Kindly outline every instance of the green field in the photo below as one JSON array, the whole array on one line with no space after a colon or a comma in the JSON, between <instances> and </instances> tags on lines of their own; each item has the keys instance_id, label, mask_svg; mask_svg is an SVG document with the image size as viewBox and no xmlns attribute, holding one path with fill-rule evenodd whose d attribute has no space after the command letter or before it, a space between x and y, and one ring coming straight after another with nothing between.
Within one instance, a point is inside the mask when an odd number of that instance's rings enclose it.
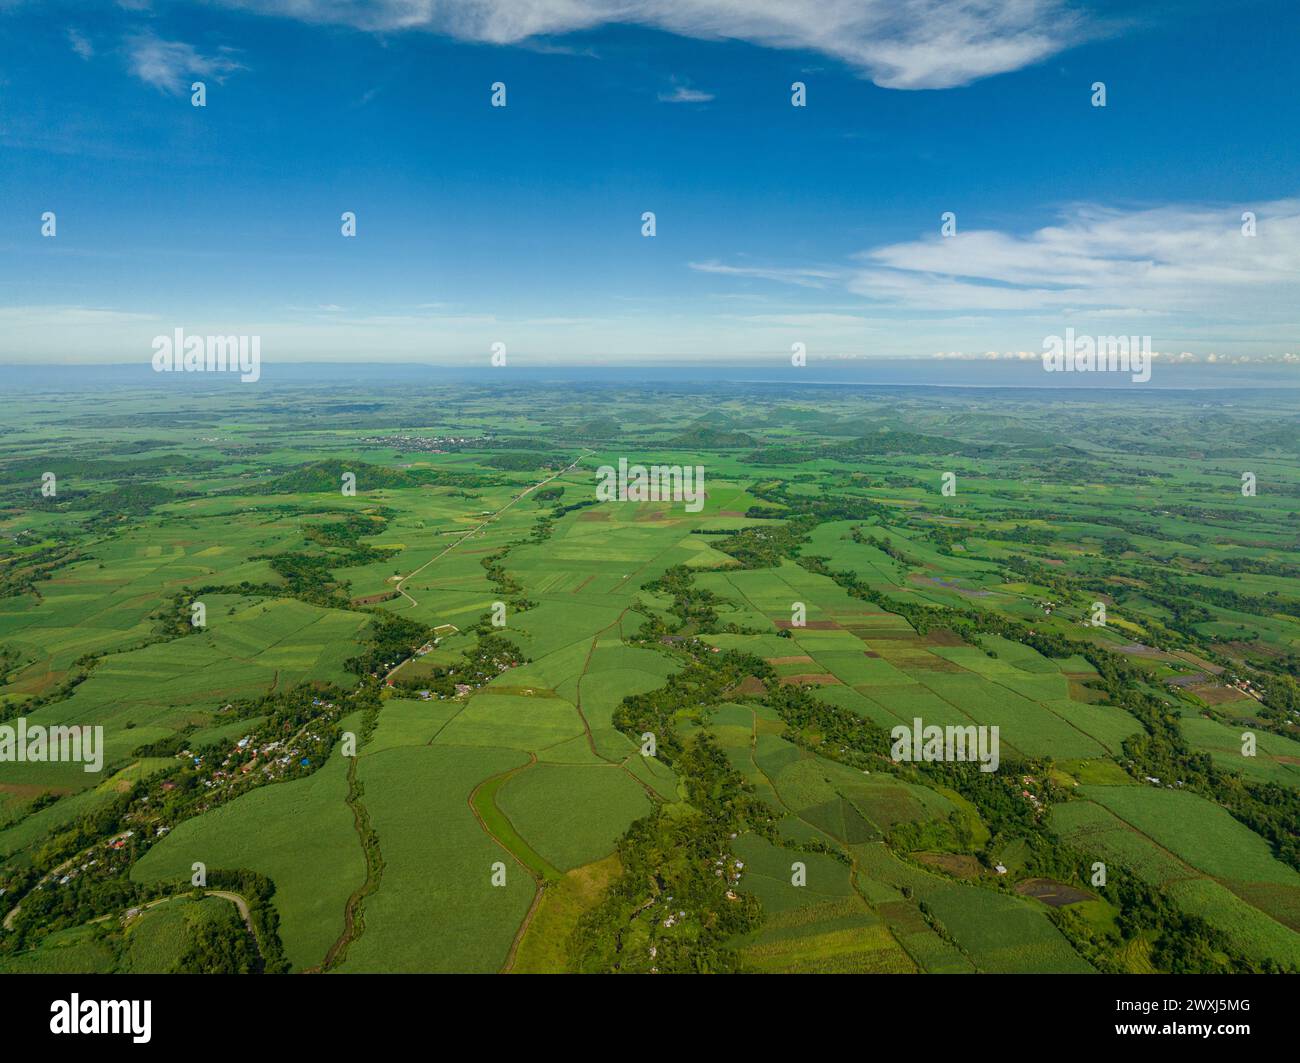
<instances>
[{"instance_id":1,"label":"green field","mask_svg":"<svg viewBox=\"0 0 1300 1063\"><path fill-rule=\"evenodd\" d=\"M37 397L11 414L0 454L0 723L103 727L102 770L67 761L0 761L0 971L169 971L201 941L246 933L229 899L186 897L194 863L250 892L264 959L324 972L670 971L927 972L1249 971L1300 967L1300 684L1300 562L1295 535L1295 411L1274 395L1244 395L1205 416L1192 397L1140 398L1116 414L1100 400L815 389L798 398L749 384L719 389L707 405L667 391L543 387L523 392L508 418L497 395L435 384L403 394L289 390L227 409L215 394L167 395L127 389L106 399ZM698 513L672 501L596 502L597 469L624 459L704 466L707 488ZM999 732L999 768L892 758L890 730L914 722ZM1246 499L1236 489L1238 467L1268 470L1270 489ZM52 500L32 488L47 468L65 485ZM963 485L954 497L938 490L948 469ZM1111 886L1091 883L1095 862L1105 863Z\"/></svg>"}]
</instances>

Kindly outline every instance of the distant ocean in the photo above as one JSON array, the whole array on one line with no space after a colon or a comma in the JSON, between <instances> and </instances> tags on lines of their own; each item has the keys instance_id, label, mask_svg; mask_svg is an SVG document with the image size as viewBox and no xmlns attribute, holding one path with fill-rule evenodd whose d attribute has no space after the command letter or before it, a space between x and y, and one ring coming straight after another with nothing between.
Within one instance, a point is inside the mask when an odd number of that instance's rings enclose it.
<instances>
[{"instance_id":1,"label":"distant ocean","mask_svg":"<svg viewBox=\"0 0 1300 1063\"><path fill-rule=\"evenodd\" d=\"M433 386L457 383L481 386L498 384L683 385L769 385L793 390L818 387L1010 389L1054 393L1104 389L1133 393L1172 389L1199 391L1300 389L1300 365L1258 364L1153 364L1151 381L1138 385L1121 373L1047 373L1037 361L916 360L898 359L813 361L798 369L781 360L762 365L728 364L509 365L503 368L423 365L408 363L280 363L264 358L260 382L242 385L235 374L187 373L157 374L147 362L136 365L0 365L0 392L81 392L115 387L148 388L155 386L198 388L227 387Z\"/></svg>"}]
</instances>

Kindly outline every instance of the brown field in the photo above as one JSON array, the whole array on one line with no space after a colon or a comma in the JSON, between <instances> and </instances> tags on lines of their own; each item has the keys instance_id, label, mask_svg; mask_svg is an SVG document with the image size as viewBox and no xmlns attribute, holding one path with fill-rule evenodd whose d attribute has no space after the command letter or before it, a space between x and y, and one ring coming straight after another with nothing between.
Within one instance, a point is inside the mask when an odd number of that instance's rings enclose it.
<instances>
[{"instance_id":1,"label":"brown field","mask_svg":"<svg viewBox=\"0 0 1300 1063\"><path fill-rule=\"evenodd\" d=\"M958 673L966 671L961 665L937 656L931 656L924 658L899 658L891 659L889 663L903 671L929 673L939 672L946 673Z\"/></svg>"},{"instance_id":2,"label":"brown field","mask_svg":"<svg viewBox=\"0 0 1300 1063\"><path fill-rule=\"evenodd\" d=\"M843 685L841 681L830 673L819 673L815 674L803 674L783 677L779 680L781 685Z\"/></svg>"},{"instance_id":3,"label":"brown field","mask_svg":"<svg viewBox=\"0 0 1300 1063\"><path fill-rule=\"evenodd\" d=\"M1144 658L1159 660L1170 660L1171 656L1163 651L1137 642L1133 642L1118 647L1118 652L1128 655Z\"/></svg>"},{"instance_id":4,"label":"brown field","mask_svg":"<svg viewBox=\"0 0 1300 1063\"><path fill-rule=\"evenodd\" d=\"M1067 674L1068 686L1068 694L1071 699L1090 704L1101 702L1105 700L1104 692L1085 686L1085 681L1096 678L1090 674Z\"/></svg>"},{"instance_id":5,"label":"brown field","mask_svg":"<svg viewBox=\"0 0 1300 1063\"><path fill-rule=\"evenodd\" d=\"M1079 888L1047 878L1030 878L1015 885L1015 892L1023 896L1032 897L1054 908L1058 908L1085 901L1097 899L1093 895Z\"/></svg>"},{"instance_id":6,"label":"brown field","mask_svg":"<svg viewBox=\"0 0 1300 1063\"><path fill-rule=\"evenodd\" d=\"M969 879L978 878L984 871L976 858L968 854L959 854L935 852L917 852L912 855L917 861L945 872L958 878Z\"/></svg>"},{"instance_id":7,"label":"brown field","mask_svg":"<svg viewBox=\"0 0 1300 1063\"><path fill-rule=\"evenodd\" d=\"M1209 677L1204 673L1189 673L1191 674L1170 677L1165 680L1167 685L1177 687L1189 687L1193 685L1205 683Z\"/></svg>"},{"instance_id":8,"label":"brown field","mask_svg":"<svg viewBox=\"0 0 1300 1063\"><path fill-rule=\"evenodd\" d=\"M1271 646L1261 641L1245 642L1239 641L1221 643L1222 648L1231 655L1238 658L1243 658L1251 655L1270 658L1279 658L1285 656L1285 651L1280 648Z\"/></svg>"},{"instance_id":9,"label":"brown field","mask_svg":"<svg viewBox=\"0 0 1300 1063\"><path fill-rule=\"evenodd\" d=\"M921 644L944 647L960 647L966 645L965 641L955 633L948 629L936 628L928 632L921 640Z\"/></svg>"},{"instance_id":10,"label":"brown field","mask_svg":"<svg viewBox=\"0 0 1300 1063\"><path fill-rule=\"evenodd\" d=\"M1256 883L1246 883L1234 881L1224 881L1229 889L1248 903L1258 908L1291 929L1300 932L1300 889L1282 884Z\"/></svg>"},{"instance_id":11,"label":"brown field","mask_svg":"<svg viewBox=\"0 0 1300 1063\"><path fill-rule=\"evenodd\" d=\"M1246 701L1254 702L1248 695L1234 688L1211 683L1202 683L1186 686L1186 690L1210 705L1219 705L1233 702Z\"/></svg>"},{"instance_id":12,"label":"brown field","mask_svg":"<svg viewBox=\"0 0 1300 1063\"><path fill-rule=\"evenodd\" d=\"M1213 675L1220 675L1224 671L1223 667L1203 659L1190 652L1182 650L1173 650L1172 655L1200 669Z\"/></svg>"},{"instance_id":13,"label":"brown field","mask_svg":"<svg viewBox=\"0 0 1300 1063\"><path fill-rule=\"evenodd\" d=\"M349 603L353 606L363 606L375 604L385 601L391 600L400 596L399 592L395 591L391 591L355 598Z\"/></svg>"},{"instance_id":14,"label":"brown field","mask_svg":"<svg viewBox=\"0 0 1300 1063\"><path fill-rule=\"evenodd\" d=\"M72 793L74 789L67 787L61 787L44 784L26 784L0 783L0 794L11 795L16 798L23 799L35 797L47 792L62 794Z\"/></svg>"}]
</instances>

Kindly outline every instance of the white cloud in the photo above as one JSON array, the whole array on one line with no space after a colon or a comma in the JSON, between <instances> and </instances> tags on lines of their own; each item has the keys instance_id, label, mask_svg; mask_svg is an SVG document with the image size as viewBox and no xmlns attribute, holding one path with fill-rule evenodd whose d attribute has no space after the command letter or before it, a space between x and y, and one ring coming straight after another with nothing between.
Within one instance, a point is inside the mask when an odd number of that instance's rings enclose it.
<instances>
[{"instance_id":1,"label":"white cloud","mask_svg":"<svg viewBox=\"0 0 1300 1063\"><path fill-rule=\"evenodd\" d=\"M31 328L38 329L58 327L100 326L127 324L156 320L157 314L123 311L110 308L89 307L73 305L32 305L0 307L0 324L7 329Z\"/></svg>"},{"instance_id":2,"label":"white cloud","mask_svg":"<svg viewBox=\"0 0 1300 1063\"><path fill-rule=\"evenodd\" d=\"M757 314L736 316L735 320L742 321L753 325L801 328L842 328L879 330L888 326L887 322L858 315L827 312L789 312L778 314Z\"/></svg>"},{"instance_id":3,"label":"white cloud","mask_svg":"<svg viewBox=\"0 0 1300 1063\"><path fill-rule=\"evenodd\" d=\"M609 24L637 24L700 39L735 39L766 47L815 51L839 59L883 87L913 89L953 87L1036 63L1082 40L1089 32L1084 19L1063 0L218 0L228 6L309 21L339 23L374 31L425 29L467 40L501 44L517 43L539 35L557 35Z\"/></svg>"},{"instance_id":4,"label":"white cloud","mask_svg":"<svg viewBox=\"0 0 1300 1063\"><path fill-rule=\"evenodd\" d=\"M658 96L659 102L676 103L699 103L710 102L716 98L713 94L678 84L672 92L661 92Z\"/></svg>"},{"instance_id":5,"label":"white cloud","mask_svg":"<svg viewBox=\"0 0 1300 1063\"><path fill-rule=\"evenodd\" d=\"M1260 323L1283 321L1300 299L1300 199L1229 208L1178 206L1128 211L1088 206L1074 208L1058 223L1021 236L995 231L970 231L948 238L935 236L876 248L858 257L862 265L848 278L848 289L871 300L916 310L980 310L1071 313L1111 318L1181 315ZM1253 209L1259 218L1256 237L1242 235L1242 209Z\"/></svg>"},{"instance_id":6,"label":"white cloud","mask_svg":"<svg viewBox=\"0 0 1300 1063\"><path fill-rule=\"evenodd\" d=\"M1127 210L1089 206L1073 206L1054 224L1024 233L970 230L943 239L936 216L933 235L865 250L846 265L815 268L694 262L688 265L697 272L810 288L835 289L864 300L853 307L887 323L892 353L963 349L985 358L988 351L1041 351L1042 338L1069 326L1088 333L1150 335L1166 350L1190 350L1203 357L1267 359L1296 349L1300 333L1294 314L1300 303L1300 198L1229 207L1189 205ZM863 339L838 328L827 316L828 339L844 338L845 347L863 347ZM1241 216L1246 209L1257 214L1257 236L1243 236Z\"/></svg>"},{"instance_id":7,"label":"white cloud","mask_svg":"<svg viewBox=\"0 0 1300 1063\"><path fill-rule=\"evenodd\" d=\"M688 262L690 269L699 272L719 275L766 280L803 287L821 288L826 286L826 282L843 276L843 271L824 270L807 268L791 268L744 266L735 266L723 264L716 261Z\"/></svg>"},{"instance_id":8,"label":"white cloud","mask_svg":"<svg viewBox=\"0 0 1300 1063\"><path fill-rule=\"evenodd\" d=\"M72 50L84 60L88 60L94 56L94 49L92 43L82 32L75 28L68 28L67 37Z\"/></svg>"},{"instance_id":9,"label":"white cloud","mask_svg":"<svg viewBox=\"0 0 1300 1063\"><path fill-rule=\"evenodd\" d=\"M241 65L228 55L204 56L192 45L179 41L164 41L150 31L127 38L128 59L131 73L146 83L170 95L179 95L187 91L191 77L211 77L219 80L235 70L242 69Z\"/></svg>"}]
</instances>

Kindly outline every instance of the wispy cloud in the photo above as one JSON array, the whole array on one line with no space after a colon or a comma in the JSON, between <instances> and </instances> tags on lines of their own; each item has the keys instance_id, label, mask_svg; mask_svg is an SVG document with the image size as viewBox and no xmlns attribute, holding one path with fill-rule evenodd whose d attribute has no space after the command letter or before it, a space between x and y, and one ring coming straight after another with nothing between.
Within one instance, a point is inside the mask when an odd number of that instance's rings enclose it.
<instances>
[{"instance_id":1,"label":"wispy cloud","mask_svg":"<svg viewBox=\"0 0 1300 1063\"><path fill-rule=\"evenodd\" d=\"M1243 206L1176 205L1145 209L1121 209L1082 204L1065 211L1058 223L1021 234L992 230L970 230L944 239L936 222L933 235L865 250L843 267L728 264L714 260L687 263L693 271L813 288L838 287L890 310L960 313L1085 314L1102 320L1201 316L1286 324L1300 303L1300 198ZM1257 216L1255 236L1244 236L1242 214L1248 209Z\"/></svg>"},{"instance_id":2,"label":"wispy cloud","mask_svg":"<svg viewBox=\"0 0 1300 1063\"><path fill-rule=\"evenodd\" d=\"M1066 210L1057 223L1023 233L975 229L944 239L936 217L933 236L866 249L843 266L817 267L690 262L692 270L719 276L838 291L862 301L852 307L893 323L888 331L901 353L927 341L964 346L981 358L991 349L1040 352L1041 339L1067 325L1100 333L1150 334L1185 357L1270 359L1297 348L1300 331L1294 310L1300 303L1300 198L1237 206L1174 205L1130 210L1081 204ZM1256 215L1256 236L1243 235L1242 213L1248 209Z\"/></svg>"},{"instance_id":3,"label":"wispy cloud","mask_svg":"<svg viewBox=\"0 0 1300 1063\"><path fill-rule=\"evenodd\" d=\"M1063 0L743 0L470 0L448 3L437 0L217 0L231 7L318 22L341 23L372 31L424 29L468 40L507 44L614 24L637 24L700 39L745 41L765 47L818 52L840 60L881 86L902 89L946 88L1028 66L1078 43L1092 32L1086 19Z\"/></svg>"},{"instance_id":4,"label":"wispy cloud","mask_svg":"<svg viewBox=\"0 0 1300 1063\"><path fill-rule=\"evenodd\" d=\"M821 288L829 282L844 276L844 271L803 268L791 268L756 266L737 266L724 264L716 261L688 262L690 269L699 272L744 278L760 279L802 287Z\"/></svg>"},{"instance_id":5,"label":"wispy cloud","mask_svg":"<svg viewBox=\"0 0 1300 1063\"><path fill-rule=\"evenodd\" d=\"M44 328L89 326L98 328L108 325L130 324L155 320L157 314L126 311L110 308L69 305L0 306L0 323L7 328Z\"/></svg>"},{"instance_id":6,"label":"wispy cloud","mask_svg":"<svg viewBox=\"0 0 1300 1063\"><path fill-rule=\"evenodd\" d=\"M674 103L702 103L709 102L715 99L714 94L692 88L678 83L671 92L659 92L658 97L659 102Z\"/></svg>"},{"instance_id":7,"label":"wispy cloud","mask_svg":"<svg viewBox=\"0 0 1300 1063\"><path fill-rule=\"evenodd\" d=\"M997 231L971 231L944 239L936 231L933 237L884 246L863 253L847 284L849 290L872 300L906 308L951 311L1077 311L1105 317L1146 316L1154 314L1211 315L1234 319L1276 320L1300 303L1300 199L1256 204L1257 236L1242 235L1242 207L1170 206L1136 211L1078 205L1057 223L1020 236Z\"/></svg>"},{"instance_id":8,"label":"wispy cloud","mask_svg":"<svg viewBox=\"0 0 1300 1063\"><path fill-rule=\"evenodd\" d=\"M76 28L68 28L67 37L72 50L84 60L90 60L94 54L94 47L86 35Z\"/></svg>"},{"instance_id":9,"label":"wispy cloud","mask_svg":"<svg viewBox=\"0 0 1300 1063\"><path fill-rule=\"evenodd\" d=\"M148 84L169 95L179 95L186 91L191 77L210 77L220 80L231 73L242 68L241 64L223 50L221 54L211 56L203 55L193 45L179 41L166 41L149 32L129 36L126 41L129 67L132 74Z\"/></svg>"}]
</instances>

